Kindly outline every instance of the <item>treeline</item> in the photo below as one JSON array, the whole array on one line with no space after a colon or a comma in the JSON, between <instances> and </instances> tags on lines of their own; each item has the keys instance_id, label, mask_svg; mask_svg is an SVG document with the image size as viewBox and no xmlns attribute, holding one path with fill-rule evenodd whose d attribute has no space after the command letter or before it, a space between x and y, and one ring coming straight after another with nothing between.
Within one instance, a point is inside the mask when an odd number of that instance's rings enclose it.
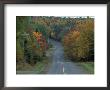
<instances>
[{"instance_id":1,"label":"treeline","mask_svg":"<svg viewBox=\"0 0 110 90\"><path fill-rule=\"evenodd\" d=\"M46 29L47 27L49 32L48 33L49 37L54 39L55 40L59 40L60 41L63 37L65 33L66 35L66 31L67 33L69 29L73 28L75 24L75 20L72 18L59 17L49 16L51 17L47 16L48 17L44 16L36 16L38 17L33 17L36 23L41 23L39 24L43 26L42 27L46 26Z\"/></svg>"},{"instance_id":2,"label":"treeline","mask_svg":"<svg viewBox=\"0 0 110 90\"><path fill-rule=\"evenodd\" d=\"M61 41L62 42L64 47L65 55L66 56L71 59L73 60L80 61L93 61L94 59L94 18L92 18L88 16L85 18L81 17L77 18L63 17L52 17L54 16L46 17L45 16L43 17L40 16L35 18L36 22L41 22L43 25L48 27L49 33L49 37L55 40Z\"/></svg>"},{"instance_id":3,"label":"treeline","mask_svg":"<svg viewBox=\"0 0 110 90\"><path fill-rule=\"evenodd\" d=\"M32 17L28 16L17 16L16 19L16 59L17 65L22 64L28 63L29 64L33 65L37 63L37 61L39 61L43 60L44 56L45 58L45 53L48 48L48 32L49 32L47 27L39 22L40 23L33 21L36 20Z\"/></svg>"},{"instance_id":4,"label":"treeline","mask_svg":"<svg viewBox=\"0 0 110 90\"><path fill-rule=\"evenodd\" d=\"M64 47L65 55L66 56L71 59L74 60L80 61L83 60L87 61L92 60L93 62L94 58L94 19L89 17L85 18L80 17L80 18L61 17L47 16L17 16L16 19L16 55L17 64L20 63L27 63L32 64L32 65L37 63L37 61L43 60L43 57L45 57L46 51L49 47L50 46L49 39L50 38L54 39L55 40L61 41Z\"/></svg>"},{"instance_id":5,"label":"treeline","mask_svg":"<svg viewBox=\"0 0 110 90\"><path fill-rule=\"evenodd\" d=\"M94 19L88 18L87 19L81 20L76 21L76 24L74 28L70 29L70 30L64 37L62 41L63 41L64 48L66 55L67 56L71 59L75 61L75 60L78 61L94 61Z\"/></svg>"}]
</instances>

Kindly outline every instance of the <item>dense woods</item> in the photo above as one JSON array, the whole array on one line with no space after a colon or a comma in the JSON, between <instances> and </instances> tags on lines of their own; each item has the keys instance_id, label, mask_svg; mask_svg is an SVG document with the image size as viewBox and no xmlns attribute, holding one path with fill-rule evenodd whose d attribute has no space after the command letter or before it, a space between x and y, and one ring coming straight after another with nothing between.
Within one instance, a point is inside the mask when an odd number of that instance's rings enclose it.
<instances>
[{"instance_id":1,"label":"dense woods","mask_svg":"<svg viewBox=\"0 0 110 90\"><path fill-rule=\"evenodd\" d=\"M93 61L94 59L94 23L93 19L89 18L85 19L81 19L77 21L76 20L76 24L74 28L70 29L70 31L65 35L63 39L64 49L67 56L74 60L83 61Z\"/></svg>"},{"instance_id":2,"label":"dense woods","mask_svg":"<svg viewBox=\"0 0 110 90\"><path fill-rule=\"evenodd\" d=\"M46 49L48 48L48 28L45 26L39 23L35 22L34 23L34 18L32 17L18 16L20 17L16 17L16 27L17 25L16 30L16 43L17 41L16 45L17 57L16 55L17 65L22 63L23 64L27 63L33 65L37 63L37 61L39 61L43 60L43 59L45 56Z\"/></svg>"},{"instance_id":3,"label":"dense woods","mask_svg":"<svg viewBox=\"0 0 110 90\"><path fill-rule=\"evenodd\" d=\"M94 61L94 18L88 17L85 18L81 17L76 18L72 17L63 17L45 16L17 16L16 19L16 61L17 65L25 63L27 63L31 65L33 65L40 61L44 60L46 56L46 52L51 46L50 39L53 39L57 41L61 42L64 48L65 57L66 57L73 61ZM19 67L18 69L20 69Z\"/></svg>"}]
</instances>

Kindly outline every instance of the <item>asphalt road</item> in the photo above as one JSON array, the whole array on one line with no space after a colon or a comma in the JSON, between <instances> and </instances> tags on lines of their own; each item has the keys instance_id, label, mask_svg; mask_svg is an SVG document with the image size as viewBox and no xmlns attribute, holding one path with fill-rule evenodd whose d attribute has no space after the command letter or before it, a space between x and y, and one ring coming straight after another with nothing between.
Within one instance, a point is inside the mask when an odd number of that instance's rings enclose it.
<instances>
[{"instance_id":1,"label":"asphalt road","mask_svg":"<svg viewBox=\"0 0 110 90\"><path fill-rule=\"evenodd\" d=\"M70 60L66 60L64 57L64 52L63 47L60 42L52 40L49 41L53 44L52 62L52 64L51 64L47 73L48 74L87 74L87 71L86 71L81 67L76 64L78 63L73 62Z\"/></svg>"}]
</instances>

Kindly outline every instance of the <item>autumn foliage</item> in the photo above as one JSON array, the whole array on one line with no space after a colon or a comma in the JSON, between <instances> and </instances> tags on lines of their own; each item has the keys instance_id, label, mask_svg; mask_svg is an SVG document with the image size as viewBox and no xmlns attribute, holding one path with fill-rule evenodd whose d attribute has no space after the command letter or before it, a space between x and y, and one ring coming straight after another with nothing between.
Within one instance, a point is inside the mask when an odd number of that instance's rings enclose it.
<instances>
[{"instance_id":1,"label":"autumn foliage","mask_svg":"<svg viewBox=\"0 0 110 90\"><path fill-rule=\"evenodd\" d=\"M94 18L88 18L90 17L84 18L77 18L63 17L45 16L17 16L16 19L16 60L17 64L20 63L27 63L32 65L37 63L38 62L43 60L43 59L46 55L46 50L50 49L49 48L49 45L51 45L49 41L49 39L53 39L54 40L59 41L63 44L64 48L64 53L67 58L69 58L74 61L89 61L94 60Z\"/></svg>"},{"instance_id":2,"label":"autumn foliage","mask_svg":"<svg viewBox=\"0 0 110 90\"><path fill-rule=\"evenodd\" d=\"M19 62L20 63L25 63L23 64L27 63L33 65L37 63L39 61L43 60L43 57L45 57L45 53L48 48L48 44L47 40L48 38L47 31L45 27L43 28L42 29L43 25L35 23L35 21L33 21L33 18L24 16L18 16L20 17L16 17L17 22L16 23L16 27L17 25L16 29L17 33L16 31L16 42L17 40L16 46L17 50L16 48L16 56L17 66ZM38 29L38 31L35 30Z\"/></svg>"},{"instance_id":3,"label":"autumn foliage","mask_svg":"<svg viewBox=\"0 0 110 90\"><path fill-rule=\"evenodd\" d=\"M35 37L36 39L36 43L37 41L41 49L46 50L48 47L47 43L41 32L33 32L33 34Z\"/></svg>"},{"instance_id":4,"label":"autumn foliage","mask_svg":"<svg viewBox=\"0 0 110 90\"><path fill-rule=\"evenodd\" d=\"M62 41L63 41L64 48L65 52L65 55L69 58L75 61L93 61L94 59L94 22L93 20L89 18L90 19L82 20L80 22L80 20L76 22L76 26L75 28L70 30L64 37Z\"/></svg>"}]
</instances>

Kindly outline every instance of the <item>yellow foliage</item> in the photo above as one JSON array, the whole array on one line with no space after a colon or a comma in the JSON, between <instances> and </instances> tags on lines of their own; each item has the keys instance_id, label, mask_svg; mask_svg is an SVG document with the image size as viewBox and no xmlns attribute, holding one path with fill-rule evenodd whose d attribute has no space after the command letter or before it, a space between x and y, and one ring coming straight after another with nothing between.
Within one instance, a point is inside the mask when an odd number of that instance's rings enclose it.
<instances>
[{"instance_id":1,"label":"yellow foliage","mask_svg":"<svg viewBox=\"0 0 110 90\"><path fill-rule=\"evenodd\" d=\"M33 32L33 35L37 38L42 37L42 34L39 32Z\"/></svg>"}]
</instances>

